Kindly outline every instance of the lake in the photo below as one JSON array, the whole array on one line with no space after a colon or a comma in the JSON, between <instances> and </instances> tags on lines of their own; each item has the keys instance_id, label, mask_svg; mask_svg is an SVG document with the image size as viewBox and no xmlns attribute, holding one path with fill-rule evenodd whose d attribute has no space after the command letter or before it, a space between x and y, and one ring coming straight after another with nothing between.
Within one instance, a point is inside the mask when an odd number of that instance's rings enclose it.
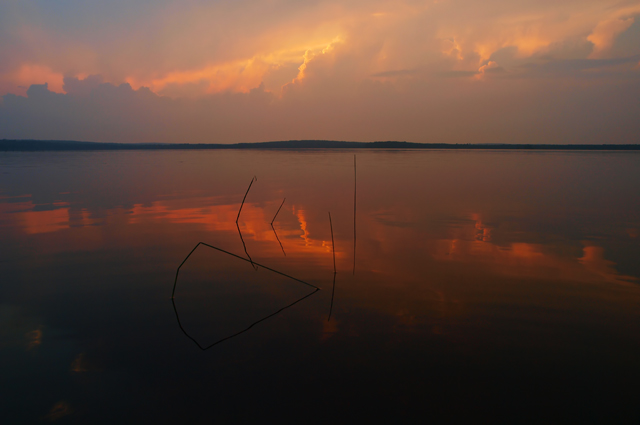
<instances>
[{"instance_id":1,"label":"lake","mask_svg":"<svg viewBox=\"0 0 640 425\"><path fill-rule=\"evenodd\" d=\"M640 423L640 153L586 152L315 150L303 151L220 151L0 152L0 404L4 424L62 423L343 423L366 422L569 423Z\"/></svg>"}]
</instances>

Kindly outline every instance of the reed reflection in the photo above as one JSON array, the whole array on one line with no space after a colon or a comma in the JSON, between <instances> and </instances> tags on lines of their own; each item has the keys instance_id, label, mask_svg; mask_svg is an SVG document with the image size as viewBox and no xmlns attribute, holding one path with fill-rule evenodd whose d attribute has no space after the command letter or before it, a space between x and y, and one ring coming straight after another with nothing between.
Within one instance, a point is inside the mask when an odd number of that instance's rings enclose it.
<instances>
[{"instance_id":1,"label":"reed reflection","mask_svg":"<svg viewBox=\"0 0 640 425\"><path fill-rule=\"evenodd\" d=\"M336 276L337 272L335 258L335 242L334 238L332 221L330 211L329 214L329 222L330 226L332 243L333 265L333 271L334 269L333 278L332 291L330 309L328 319L330 321L333 310L334 297L335 293Z\"/></svg>"},{"instance_id":2,"label":"reed reflection","mask_svg":"<svg viewBox=\"0 0 640 425\"><path fill-rule=\"evenodd\" d=\"M236 219L236 225L240 239L242 243L244 251L251 264L252 267L257 270L257 268L254 264L247 250L246 245L242 236L242 233L239 226L238 221L247 196L253 184L257 179L255 175L251 181L249 185L242 201L240 205Z\"/></svg>"},{"instance_id":3,"label":"reed reflection","mask_svg":"<svg viewBox=\"0 0 640 425\"><path fill-rule=\"evenodd\" d=\"M284 198L277 211L272 220L270 224L276 238L281 248L284 255L286 257L286 253L282 244L273 225L274 221L276 220L277 216L279 213L286 200L286 198Z\"/></svg>"}]
</instances>

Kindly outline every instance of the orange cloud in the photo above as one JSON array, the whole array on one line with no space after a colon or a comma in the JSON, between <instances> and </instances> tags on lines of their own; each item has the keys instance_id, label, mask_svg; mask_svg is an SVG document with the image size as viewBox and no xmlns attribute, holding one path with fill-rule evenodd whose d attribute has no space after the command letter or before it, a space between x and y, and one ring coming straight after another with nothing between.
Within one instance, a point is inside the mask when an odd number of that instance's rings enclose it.
<instances>
[{"instance_id":1,"label":"orange cloud","mask_svg":"<svg viewBox=\"0 0 640 425\"><path fill-rule=\"evenodd\" d=\"M343 41L340 37L336 37L335 39L328 43L320 49L316 46L315 48L307 49L303 56L303 62L298 69L299 72L296 78L292 81L293 83L298 82L305 78L306 75L305 72L309 63L313 60L334 50L337 43L338 44L343 43Z\"/></svg>"},{"instance_id":2,"label":"orange cloud","mask_svg":"<svg viewBox=\"0 0 640 425\"><path fill-rule=\"evenodd\" d=\"M317 55L325 53L331 50L333 44L341 40L336 36L331 42L313 40L305 43L304 47L295 47L267 53L262 53L250 58L223 63L207 65L200 68L173 71L159 77L145 79L127 76L126 81L135 89L142 87L149 87L153 92L163 94L182 94L186 93L180 86L198 85L201 89L196 91L196 95L210 94L228 91L243 93L247 93L263 84L268 75L291 65L298 67L298 73L295 79L300 81L303 77L307 62ZM273 88L278 92L281 87ZM289 81L282 81L282 85Z\"/></svg>"},{"instance_id":3,"label":"orange cloud","mask_svg":"<svg viewBox=\"0 0 640 425\"><path fill-rule=\"evenodd\" d=\"M634 17L624 19L618 18L610 19L600 22L593 31L587 38L594 46L593 50L589 57L592 58L602 58L610 48L611 48L616 37L630 27L634 22Z\"/></svg>"},{"instance_id":4,"label":"orange cloud","mask_svg":"<svg viewBox=\"0 0 640 425\"><path fill-rule=\"evenodd\" d=\"M632 14L640 11L640 7L590 0L586 0L580 4L525 1L505 9L503 0L491 0L481 3L470 0L419 3L375 0L371 2L357 1L348 5L324 0L311 6L299 5L283 10L266 7L257 7L262 13L250 12L235 16L236 7L232 4L167 8L150 13L142 19L138 30L126 30L112 36L119 45L72 42L57 33L57 29L30 23L28 11L21 19L26 23L13 31L14 38L33 48L33 57L25 57L18 67L0 77L0 90L23 94L17 87L48 83L51 91L63 92L62 76L102 74L106 81L117 85L125 81L135 88L145 86L156 92L174 97L193 96L229 91L246 93L258 86L279 69L300 68L294 81L300 81L308 75L310 61L318 62L339 40L354 57L351 66L334 69L337 73L349 73L362 80L375 73L433 67L438 69L474 72L489 61L494 53L506 47L515 47L517 58L525 58L552 49L568 40L583 39L591 31L587 39L594 44L593 58L604 54L617 36L634 22ZM118 48L123 39L127 41L127 49ZM378 47L368 52L371 44ZM274 91L279 87L266 87Z\"/></svg>"},{"instance_id":5,"label":"orange cloud","mask_svg":"<svg viewBox=\"0 0 640 425\"><path fill-rule=\"evenodd\" d=\"M43 99L3 99L0 138L50 138L121 142L248 142L292 139L387 140L508 143L523 137L529 142L545 140L551 143L567 142L566 129L573 128L572 138L586 143L599 142L605 133L611 143L628 143L628 134L635 134L634 112L637 105L626 94L634 91L635 78L618 78L623 73L638 73L627 64L603 72L606 64L567 62L586 59L592 51L589 35L604 56L613 51L620 59L637 54L633 40L605 50L622 28L619 23L610 28L600 22L632 22L631 7L598 0L550 3L527 0L505 7L505 0L425 2L379 0L346 2L277 3L280 7L257 0L255 10L243 10L234 2L195 3L166 10L151 9L133 26L101 38L99 31L71 40L54 26L39 26L27 36L17 31L11 36L30 48L0 63L0 93L18 89L16 85L48 82L50 90L63 90L62 76L101 75L104 83L89 100L78 94L51 97L46 106ZM566 87L569 77L600 77L597 84L614 90ZM205 98L195 102L174 101L154 96L141 86L167 98ZM486 78L502 70L517 78ZM566 88L565 103L549 100ZM553 113L539 113L551 105L558 110ZM530 77L543 74L548 78L534 82ZM120 83L126 82L139 91L133 93Z\"/></svg>"},{"instance_id":6,"label":"orange cloud","mask_svg":"<svg viewBox=\"0 0 640 425\"><path fill-rule=\"evenodd\" d=\"M449 39L445 39L441 40L442 44L442 55L452 56L459 60L463 60L464 58L461 52L461 47L454 37Z\"/></svg>"},{"instance_id":7,"label":"orange cloud","mask_svg":"<svg viewBox=\"0 0 640 425\"><path fill-rule=\"evenodd\" d=\"M63 86L63 74L53 71L49 66L36 64L24 64L12 72L0 75L0 88L4 88L6 92L15 94L24 95L29 86L33 84L48 84L48 90L58 93L64 93Z\"/></svg>"},{"instance_id":8,"label":"orange cloud","mask_svg":"<svg viewBox=\"0 0 640 425\"><path fill-rule=\"evenodd\" d=\"M204 88L202 94L229 91L246 93L260 85L264 76L273 65L256 58L247 60L208 66L198 69L171 72L161 77L148 80L138 80L130 76L126 80L135 90L144 85L156 93L160 93L169 86L178 86L190 84L202 84Z\"/></svg>"},{"instance_id":9,"label":"orange cloud","mask_svg":"<svg viewBox=\"0 0 640 425\"><path fill-rule=\"evenodd\" d=\"M481 66L478 70L479 74L478 73L478 77L480 77L484 74L489 71L494 70L494 71L500 69L499 65L494 61L490 61L485 65Z\"/></svg>"}]
</instances>

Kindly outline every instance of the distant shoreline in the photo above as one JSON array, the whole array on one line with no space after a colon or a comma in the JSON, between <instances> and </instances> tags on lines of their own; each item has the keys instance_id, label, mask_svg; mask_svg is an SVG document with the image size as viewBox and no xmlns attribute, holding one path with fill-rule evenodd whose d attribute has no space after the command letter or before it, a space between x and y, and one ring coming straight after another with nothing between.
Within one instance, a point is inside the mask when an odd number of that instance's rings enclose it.
<instances>
[{"instance_id":1,"label":"distant shoreline","mask_svg":"<svg viewBox=\"0 0 640 425\"><path fill-rule=\"evenodd\" d=\"M406 150L416 149L441 150L522 150L526 151L537 150L592 151L635 151L640 150L640 144L534 144L459 144L437 143L417 143L393 141L367 142L359 142L316 140L297 140L251 143L219 144L181 144L173 143L169 144L155 143L109 143L74 141L50 140L15 140L1 139L0 144L0 151L96 151L119 150L203 150L226 149L275 150L336 149L383 149Z\"/></svg>"}]
</instances>

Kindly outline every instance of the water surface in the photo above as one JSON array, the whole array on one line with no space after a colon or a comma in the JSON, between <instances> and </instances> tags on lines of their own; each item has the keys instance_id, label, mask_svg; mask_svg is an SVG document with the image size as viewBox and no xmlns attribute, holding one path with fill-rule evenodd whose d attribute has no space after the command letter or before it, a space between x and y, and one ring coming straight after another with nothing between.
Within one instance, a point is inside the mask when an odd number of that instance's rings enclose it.
<instances>
[{"instance_id":1,"label":"water surface","mask_svg":"<svg viewBox=\"0 0 640 425\"><path fill-rule=\"evenodd\" d=\"M469 421L499 423L639 423L640 335L640 154L634 153L585 152L359 151L173 151L0 153L0 307L1 415L12 423L223 423L246 422L347 423L358 419L408 422L412 418L435 422ZM201 245L185 262L176 281L176 269L200 241L238 256ZM354 152L357 156L357 198L354 230ZM256 176L237 223L238 211L252 176ZM204 350L209 346L258 322L247 331ZM329 211L335 244L335 275Z\"/></svg>"}]
</instances>

